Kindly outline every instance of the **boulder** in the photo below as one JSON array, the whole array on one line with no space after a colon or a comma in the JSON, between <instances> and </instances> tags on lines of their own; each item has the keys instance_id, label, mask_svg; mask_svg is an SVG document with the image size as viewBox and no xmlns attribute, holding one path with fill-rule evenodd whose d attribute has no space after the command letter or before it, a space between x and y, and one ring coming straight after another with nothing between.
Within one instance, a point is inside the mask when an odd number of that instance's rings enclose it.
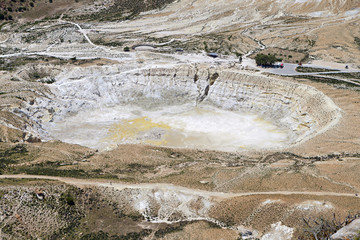
<instances>
[{"instance_id":1,"label":"boulder","mask_svg":"<svg viewBox=\"0 0 360 240\"><path fill-rule=\"evenodd\" d=\"M355 239L355 237L359 237L360 235L360 219L356 219L349 224L339 230L334 234L331 237L332 240L338 240L351 239Z\"/></svg>"}]
</instances>

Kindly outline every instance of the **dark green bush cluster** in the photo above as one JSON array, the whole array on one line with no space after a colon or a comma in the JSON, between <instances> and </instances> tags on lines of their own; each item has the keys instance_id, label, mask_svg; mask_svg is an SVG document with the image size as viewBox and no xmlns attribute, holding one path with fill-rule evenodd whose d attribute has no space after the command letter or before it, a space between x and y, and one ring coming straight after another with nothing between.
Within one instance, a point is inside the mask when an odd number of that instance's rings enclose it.
<instances>
[{"instance_id":1,"label":"dark green bush cluster","mask_svg":"<svg viewBox=\"0 0 360 240\"><path fill-rule=\"evenodd\" d=\"M278 60L275 55L271 54L266 55L261 53L255 56L255 60L257 65L273 65L277 60L278 62Z\"/></svg>"},{"instance_id":2,"label":"dark green bush cluster","mask_svg":"<svg viewBox=\"0 0 360 240\"><path fill-rule=\"evenodd\" d=\"M75 204L75 199L73 195L69 192L67 192L63 194L62 193L61 200L65 202L70 206L74 206Z\"/></svg>"},{"instance_id":3,"label":"dark green bush cluster","mask_svg":"<svg viewBox=\"0 0 360 240\"><path fill-rule=\"evenodd\" d=\"M133 232L129 233L126 235L119 236L117 235L113 235L111 236L107 233L102 231L90 233L85 235L80 238L80 240L137 240L142 239L147 236L152 232L150 229L143 229L143 230L137 233L138 232Z\"/></svg>"},{"instance_id":4,"label":"dark green bush cluster","mask_svg":"<svg viewBox=\"0 0 360 240\"><path fill-rule=\"evenodd\" d=\"M360 49L360 38L359 37L355 37L354 40L354 41L358 46Z\"/></svg>"},{"instance_id":5,"label":"dark green bush cluster","mask_svg":"<svg viewBox=\"0 0 360 240\"><path fill-rule=\"evenodd\" d=\"M34 7L35 7L35 4L36 0L13 0L3 3L3 5L0 10L0 21L5 20L13 20L13 16L9 14L11 13L14 12L24 12L29 10Z\"/></svg>"},{"instance_id":6,"label":"dark green bush cluster","mask_svg":"<svg viewBox=\"0 0 360 240\"><path fill-rule=\"evenodd\" d=\"M13 19L12 15L8 14L8 12L0 12L0 21L5 20L13 20ZM10 7L11 11L12 11L12 10Z\"/></svg>"}]
</instances>

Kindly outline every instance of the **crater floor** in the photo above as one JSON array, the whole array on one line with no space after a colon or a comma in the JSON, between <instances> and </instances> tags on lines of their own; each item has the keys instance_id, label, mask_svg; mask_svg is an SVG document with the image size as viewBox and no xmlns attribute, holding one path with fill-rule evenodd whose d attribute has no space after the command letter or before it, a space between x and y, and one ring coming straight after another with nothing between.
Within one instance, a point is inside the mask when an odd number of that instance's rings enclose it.
<instances>
[{"instance_id":1,"label":"crater floor","mask_svg":"<svg viewBox=\"0 0 360 240\"><path fill-rule=\"evenodd\" d=\"M78 144L101 150L107 150L115 148L119 144L137 144L142 143L162 146L234 151L253 149L276 148L285 145L287 141L287 130L280 128L256 115L246 112L239 112L224 110L208 105L195 106L194 104L186 104L182 105L161 107L155 110L146 110L136 106L120 106L83 111L57 122L48 123L46 127L52 137L68 143Z\"/></svg>"}]
</instances>

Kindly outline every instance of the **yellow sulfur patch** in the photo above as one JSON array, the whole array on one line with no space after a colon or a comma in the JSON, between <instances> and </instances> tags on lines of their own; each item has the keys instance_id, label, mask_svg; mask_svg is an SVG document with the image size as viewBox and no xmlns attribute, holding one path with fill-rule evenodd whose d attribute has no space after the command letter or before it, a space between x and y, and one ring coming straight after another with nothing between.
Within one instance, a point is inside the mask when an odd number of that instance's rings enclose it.
<instances>
[{"instance_id":1,"label":"yellow sulfur patch","mask_svg":"<svg viewBox=\"0 0 360 240\"><path fill-rule=\"evenodd\" d=\"M154 128L158 128L166 130L166 129L170 129L170 126L160 123L155 123L150 119L146 117L140 117L142 118L128 119L124 119L118 123L114 124L109 128L107 136L104 140L107 141L111 140L114 141L130 141L136 140L140 133L146 132ZM144 142L157 145L165 144L161 138L160 140L148 140Z\"/></svg>"}]
</instances>

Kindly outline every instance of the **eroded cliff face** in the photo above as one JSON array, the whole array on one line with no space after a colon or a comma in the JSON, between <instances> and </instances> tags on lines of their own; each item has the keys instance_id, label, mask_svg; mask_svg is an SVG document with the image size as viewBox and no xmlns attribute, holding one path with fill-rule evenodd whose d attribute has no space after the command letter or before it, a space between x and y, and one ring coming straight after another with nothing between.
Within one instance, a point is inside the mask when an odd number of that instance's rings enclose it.
<instances>
[{"instance_id":1,"label":"eroded cliff face","mask_svg":"<svg viewBox=\"0 0 360 240\"><path fill-rule=\"evenodd\" d=\"M78 67L64 71L56 76L56 82L50 86L51 92L46 97L38 98L23 110L31 119L35 119L39 127L33 129L44 138L49 137L47 131L52 122L62 121L68 117L82 111L117 106L129 106L140 107L146 110L155 110L165 106L175 106L185 104L191 104L195 106L208 105L225 110L236 112L249 112L260 116L266 120L270 121L281 129L287 129L289 145L298 143L324 131L335 124L340 117L340 109L327 97L313 87L263 76L259 74L205 66L192 66L184 65L167 68L135 69L130 66L112 65L112 66ZM46 125L45 130L41 127Z\"/></svg>"}]
</instances>

